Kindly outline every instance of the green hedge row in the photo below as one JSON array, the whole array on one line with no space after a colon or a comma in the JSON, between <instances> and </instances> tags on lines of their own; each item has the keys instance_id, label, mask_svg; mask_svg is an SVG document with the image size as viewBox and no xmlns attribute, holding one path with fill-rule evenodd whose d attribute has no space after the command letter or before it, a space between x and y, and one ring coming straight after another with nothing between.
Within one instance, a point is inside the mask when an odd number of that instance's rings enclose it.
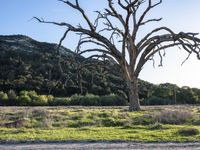
<instances>
[{"instance_id":1,"label":"green hedge row","mask_svg":"<svg viewBox=\"0 0 200 150\"><path fill-rule=\"evenodd\" d=\"M34 91L21 91L18 95L12 90L11 90L6 93L0 91L0 105L3 106L80 106L123 106L127 105L127 101L123 98L113 94L110 95L100 96L95 95L91 94L81 95L77 95L77 94L70 97L61 97L63 98L54 97L51 95L39 95Z\"/></svg>"},{"instance_id":2,"label":"green hedge row","mask_svg":"<svg viewBox=\"0 0 200 150\"><path fill-rule=\"evenodd\" d=\"M153 96L148 98L147 98L141 101L141 104L144 105L171 105L175 103L174 100L170 99L164 98Z\"/></svg>"}]
</instances>

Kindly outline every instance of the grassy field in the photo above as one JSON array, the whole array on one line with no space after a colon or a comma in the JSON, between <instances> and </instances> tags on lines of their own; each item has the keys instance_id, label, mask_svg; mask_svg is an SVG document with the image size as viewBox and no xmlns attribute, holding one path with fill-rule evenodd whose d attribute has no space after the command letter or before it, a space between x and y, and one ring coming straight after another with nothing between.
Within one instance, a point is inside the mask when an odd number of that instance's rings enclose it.
<instances>
[{"instance_id":1,"label":"grassy field","mask_svg":"<svg viewBox=\"0 0 200 150\"><path fill-rule=\"evenodd\" d=\"M142 111L138 112L128 112L128 107L0 107L0 141L14 140L15 141L33 141L37 140L48 141L53 141L57 140L66 141L77 141L115 141L122 140L146 142L173 141L179 142L192 141L200 141L200 107L185 105L183 106L160 106L142 107Z\"/></svg>"}]
</instances>

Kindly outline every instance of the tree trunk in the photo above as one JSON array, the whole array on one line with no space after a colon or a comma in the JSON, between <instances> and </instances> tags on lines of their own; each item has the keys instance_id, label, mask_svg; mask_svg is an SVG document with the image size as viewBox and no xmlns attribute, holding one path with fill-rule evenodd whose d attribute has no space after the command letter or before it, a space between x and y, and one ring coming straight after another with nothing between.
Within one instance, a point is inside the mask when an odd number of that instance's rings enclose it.
<instances>
[{"instance_id":1,"label":"tree trunk","mask_svg":"<svg viewBox=\"0 0 200 150\"><path fill-rule=\"evenodd\" d=\"M135 77L135 79L126 81L128 90L129 102L130 103L129 106L129 111L137 111L141 110L140 107L140 105L138 93L138 81Z\"/></svg>"}]
</instances>

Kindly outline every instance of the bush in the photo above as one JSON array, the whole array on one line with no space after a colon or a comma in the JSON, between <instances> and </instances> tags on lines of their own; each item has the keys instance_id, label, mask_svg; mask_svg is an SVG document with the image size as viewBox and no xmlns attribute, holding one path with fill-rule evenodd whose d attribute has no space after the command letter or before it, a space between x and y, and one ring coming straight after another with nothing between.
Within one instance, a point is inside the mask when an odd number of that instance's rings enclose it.
<instances>
[{"instance_id":1,"label":"bush","mask_svg":"<svg viewBox=\"0 0 200 150\"><path fill-rule=\"evenodd\" d=\"M185 111L173 111L167 110L169 111L164 111L159 114L152 116L156 122L162 123L165 124L182 124L186 123L193 118L193 117L192 113Z\"/></svg>"},{"instance_id":2,"label":"bush","mask_svg":"<svg viewBox=\"0 0 200 150\"><path fill-rule=\"evenodd\" d=\"M99 104L99 96L91 94L89 94L85 95L85 96L81 98L80 105L85 106L98 106Z\"/></svg>"},{"instance_id":3,"label":"bush","mask_svg":"<svg viewBox=\"0 0 200 150\"><path fill-rule=\"evenodd\" d=\"M54 100L54 96L52 95L47 95L48 103L49 104Z\"/></svg>"},{"instance_id":4,"label":"bush","mask_svg":"<svg viewBox=\"0 0 200 150\"><path fill-rule=\"evenodd\" d=\"M9 103L8 101L9 105L17 105L17 100L18 98L14 90L9 90L7 94L8 95L8 99Z\"/></svg>"},{"instance_id":5,"label":"bush","mask_svg":"<svg viewBox=\"0 0 200 150\"><path fill-rule=\"evenodd\" d=\"M54 98L53 100L49 101L49 104L53 106L68 106L69 105L70 99L68 98Z\"/></svg>"},{"instance_id":6,"label":"bush","mask_svg":"<svg viewBox=\"0 0 200 150\"><path fill-rule=\"evenodd\" d=\"M35 95L36 97L38 94L34 91L29 91L28 90L27 95L29 95L30 98L33 99Z\"/></svg>"},{"instance_id":7,"label":"bush","mask_svg":"<svg viewBox=\"0 0 200 150\"><path fill-rule=\"evenodd\" d=\"M34 127L41 128L51 128L52 126L52 121L50 117L50 113L45 109L38 108L34 109L33 109L31 113L32 115L31 117L36 119L37 120L34 125Z\"/></svg>"},{"instance_id":8,"label":"bush","mask_svg":"<svg viewBox=\"0 0 200 150\"><path fill-rule=\"evenodd\" d=\"M182 128L184 129L180 129L176 132L180 135L185 136L190 136L199 134L199 130L195 128Z\"/></svg>"},{"instance_id":9,"label":"bush","mask_svg":"<svg viewBox=\"0 0 200 150\"><path fill-rule=\"evenodd\" d=\"M84 96L82 95L78 95L76 94L72 96L70 101L69 104L70 105L75 105L90 106L98 106L99 104L99 96L94 95L92 94L88 94Z\"/></svg>"},{"instance_id":10,"label":"bush","mask_svg":"<svg viewBox=\"0 0 200 150\"><path fill-rule=\"evenodd\" d=\"M81 101L81 100L84 96L76 94L72 96L71 96L70 100L71 99L69 104L72 105L80 105Z\"/></svg>"},{"instance_id":11,"label":"bush","mask_svg":"<svg viewBox=\"0 0 200 150\"><path fill-rule=\"evenodd\" d=\"M44 106L48 105L59 106L66 106L70 105L79 106L79 105L84 106L123 106L127 105L127 101L123 98L119 96L112 94L99 97L98 95L88 94L84 95L80 95L76 94L72 96L69 98L55 98L51 95L39 95L34 91L25 91L27 90L20 91L19 96L17 96L15 92L12 90L11 89L8 93L8 96L6 93L2 92L0 92L0 105L9 105L28 106Z\"/></svg>"},{"instance_id":12,"label":"bush","mask_svg":"<svg viewBox=\"0 0 200 150\"><path fill-rule=\"evenodd\" d=\"M163 124L157 123L150 125L149 129L152 130L157 130L164 129L162 125Z\"/></svg>"},{"instance_id":13,"label":"bush","mask_svg":"<svg viewBox=\"0 0 200 150\"><path fill-rule=\"evenodd\" d=\"M43 106L48 105L50 101L52 101L54 97L51 95L39 95L34 91L24 91L26 90L22 91L19 94L19 98L18 105L27 106Z\"/></svg>"},{"instance_id":14,"label":"bush","mask_svg":"<svg viewBox=\"0 0 200 150\"><path fill-rule=\"evenodd\" d=\"M43 106L48 105L48 97L45 95L36 95L38 96L34 96L32 99L32 103L30 103L34 106Z\"/></svg>"},{"instance_id":15,"label":"bush","mask_svg":"<svg viewBox=\"0 0 200 150\"><path fill-rule=\"evenodd\" d=\"M154 123L155 123L155 122L152 117L153 116L147 115L141 115L143 116L134 117L133 120L133 124L136 125L150 125Z\"/></svg>"},{"instance_id":16,"label":"bush","mask_svg":"<svg viewBox=\"0 0 200 150\"><path fill-rule=\"evenodd\" d=\"M1 91L0 92L0 105L6 105L8 102L8 95L5 93Z\"/></svg>"},{"instance_id":17,"label":"bush","mask_svg":"<svg viewBox=\"0 0 200 150\"><path fill-rule=\"evenodd\" d=\"M100 97L100 101L99 99L100 102L99 102L101 106L123 106L127 105L127 101L123 98L113 94L109 95L108 95Z\"/></svg>"},{"instance_id":18,"label":"bush","mask_svg":"<svg viewBox=\"0 0 200 150\"><path fill-rule=\"evenodd\" d=\"M20 91L19 96L23 96L28 95L28 91L22 90L24 91Z\"/></svg>"},{"instance_id":19,"label":"bush","mask_svg":"<svg viewBox=\"0 0 200 150\"><path fill-rule=\"evenodd\" d=\"M17 99L17 96L14 90L9 90L7 94L8 94L8 98L13 100Z\"/></svg>"},{"instance_id":20,"label":"bush","mask_svg":"<svg viewBox=\"0 0 200 150\"><path fill-rule=\"evenodd\" d=\"M159 98L161 97L152 96L152 97L145 99L144 100L143 102L142 100L142 104L145 105L166 105L173 104L173 101L169 99Z\"/></svg>"},{"instance_id":21,"label":"bush","mask_svg":"<svg viewBox=\"0 0 200 150\"><path fill-rule=\"evenodd\" d=\"M16 105L25 106L29 106L31 103L31 98L27 95L20 95L18 100L18 104Z\"/></svg>"}]
</instances>

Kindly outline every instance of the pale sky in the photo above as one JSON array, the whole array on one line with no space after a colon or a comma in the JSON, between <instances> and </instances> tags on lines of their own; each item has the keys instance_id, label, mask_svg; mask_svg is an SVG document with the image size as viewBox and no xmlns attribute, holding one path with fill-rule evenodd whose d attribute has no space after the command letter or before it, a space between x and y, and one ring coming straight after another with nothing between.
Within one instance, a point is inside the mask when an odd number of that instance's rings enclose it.
<instances>
[{"instance_id":1,"label":"pale sky","mask_svg":"<svg viewBox=\"0 0 200 150\"><path fill-rule=\"evenodd\" d=\"M1 0L0 3L0 35L4 35L21 34L29 36L36 40L41 41L57 43L61 37L64 31L64 29L51 25L40 24L36 21L30 19L34 16L41 17L46 20L57 21L63 21L68 22L74 25L78 25L78 23L82 23L83 21L78 13L67 7L62 3L55 0ZM187 53L183 52L176 47L166 51L167 53L166 57L164 60L163 67L157 67L157 64L154 69L151 62L145 65L139 77L142 79L156 84L169 82L170 83L176 84L179 86L187 86L200 88L200 60L197 60L195 56L190 57L188 61L187 60L182 67L181 64L187 56ZM159 23L151 24L147 27L142 30L141 33L147 33L149 30L159 26L166 26L171 28L176 32L184 31L185 32L191 32L200 33L200 0L163 0L162 4L153 10L151 12L151 16L156 18L163 17L163 20ZM79 0L81 5L88 13L89 16L93 19L95 15L92 11L95 10L101 10L105 7L106 0ZM63 45L73 50L75 49L76 41L75 37L71 35L64 41Z\"/></svg>"}]
</instances>

